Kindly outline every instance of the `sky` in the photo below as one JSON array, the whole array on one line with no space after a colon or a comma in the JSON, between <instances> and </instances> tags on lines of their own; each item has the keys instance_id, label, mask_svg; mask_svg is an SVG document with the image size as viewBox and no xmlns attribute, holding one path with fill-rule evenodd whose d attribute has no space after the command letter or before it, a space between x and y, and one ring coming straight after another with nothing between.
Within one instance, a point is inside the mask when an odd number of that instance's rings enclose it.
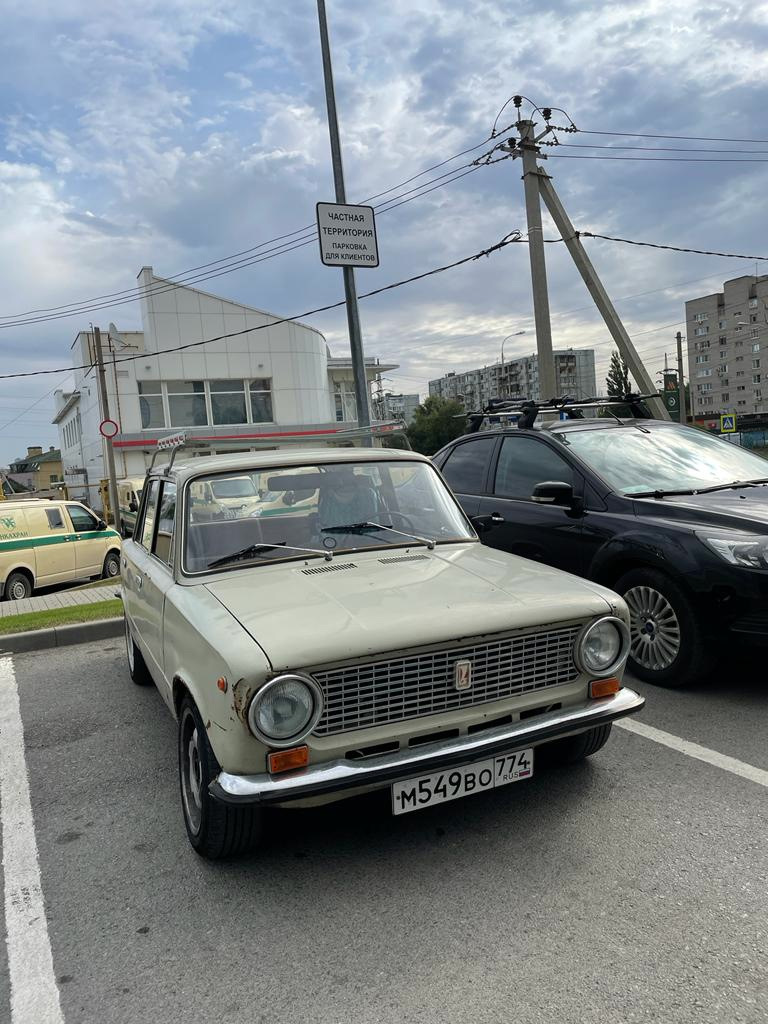
<instances>
[{"instance_id":1,"label":"sky","mask_svg":"<svg viewBox=\"0 0 768 1024\"><path fill-rule=\"evenodd\" d=\"M334 200L315 0L168 0L104 6L88 0L4 2L0 62L0 374L67 367L74 335L94 322L127 330L141 327L138 302L92 303L94 297L131 289L143 264L165 278L233 255L312 224L316 202ZM581 0L327 0L348 199L361 202L452 156L450 162L391 193L397 196L482 156L499 108L516 92L540 106L562 107L580 130L547 149L546 167L577 229L670 245L768 257L765 211L768 162L725 164L729 160L768 160L768 3L675 1L598 3ZM528 251L524 244L360 302L366 354L399 364L384 383L393 391L426 393L429 378L497 361L506 335L505 359L535 349ZM469 256L526 227L520 163L505 159L376 215L381 266L356 272L361 293ZM587 239L588 251L652 375L671 357L685 299L719 290L724 279L755 273L756 261L687 254ZM282 315L295 315L343 297L341 272L321 265L315 242L276 254L276 242L252 253L263 258L197 283L203 289ZM611 340L562 243L546 247L554 346L595 347L601 383L612 348ZM67 381L64 373L0 381L0 466L35 444L57 445L52 392ZM339 310L304 318L324 333L335 356L349 351L344 312ZM759 141L739 144L679 140L682 135ZM497 123L504 128L517 118L510 103ZM65 318L58 307L76 303L85 308ZM546 237L559 236L545 216Z\"/></svg>"}]
</instances>

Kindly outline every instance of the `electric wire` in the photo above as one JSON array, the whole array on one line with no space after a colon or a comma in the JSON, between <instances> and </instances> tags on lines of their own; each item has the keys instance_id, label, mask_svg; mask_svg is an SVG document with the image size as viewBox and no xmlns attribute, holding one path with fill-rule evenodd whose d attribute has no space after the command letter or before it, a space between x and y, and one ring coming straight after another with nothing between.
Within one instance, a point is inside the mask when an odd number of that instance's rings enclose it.
<instances>
[{"instance_id":1,"label":"electric wire","mask_svg":"<svg viewBox=\"0 0 768 1024\"><path fill-rule=\"evenodd\" d=\"M648 162L728 163L733 164L763 164L768 163L768 159L758 158L758 159L715 157L696 157L692 158L680 157L658 157L610 156L599 154L563 154L555 152L547 154L547 158L582 160L598 160L621 161Z\"/></svg>"},{"instance_id":2,"label":"electric wire","mask_svg":"<svg viewBox=\"0 0 768 1024\"><path fill-rule=\"evenodd\" d=\"M600 131L584 129L578 129L579 134L635 138L649 138L680 141L723 142L727 143L768 145L768 139L746 139L711 137L702 137L682 135L660 134L633 132Z\"/></svg>"}]
</instances>

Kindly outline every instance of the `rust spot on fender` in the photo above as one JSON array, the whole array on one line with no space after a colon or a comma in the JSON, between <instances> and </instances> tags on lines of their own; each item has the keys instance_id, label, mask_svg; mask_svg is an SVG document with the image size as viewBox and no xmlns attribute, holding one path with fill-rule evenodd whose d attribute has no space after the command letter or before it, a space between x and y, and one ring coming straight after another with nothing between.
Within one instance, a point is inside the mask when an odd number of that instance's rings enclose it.
<instances>
[{"instance_id":1,"label":"rust spot on fender","mask_svg":"<svg viewBox=\"0 0 768 1024\"><path fill-rule=\"evenodd\" d=\"M246 714L247 708L255 688L242 677L232 687L232 691L233 709L238 718L244 723L246 723Z\"/></svg>"}]
</instances>

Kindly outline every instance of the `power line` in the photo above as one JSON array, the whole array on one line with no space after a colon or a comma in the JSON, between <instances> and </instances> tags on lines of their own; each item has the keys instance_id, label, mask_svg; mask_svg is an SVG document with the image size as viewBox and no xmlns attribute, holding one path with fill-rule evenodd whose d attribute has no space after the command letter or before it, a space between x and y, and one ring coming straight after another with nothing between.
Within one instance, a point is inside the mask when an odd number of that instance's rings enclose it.
<instances>
[{"instance_id":1,"label":"power line","mask_svg":"<svg viewBox=\"0 0 768 1024\"><path fill-rule=\"evenodd\" d=\"M716 257L742 259L752 261L768 261L768 257L721 252L717 251L703 250L656 243L645 242L604 235L586 231L577 232L582 237L589 237L632 245L687 253L716 256Z\"/></svg>"},{"instance_id":2,"label":"power line","mask_svg":"<svg viewBox=\"0 0 768 1024\"><path fill-rule=\"evenodd\" d=\"M595 154L569 154L549 153L548 158L587 160L604 160L650 162L692 162L705 163L760 164L768 163L768 159L761 158L752 160L738 157L734 159L711 157L692 158L678 157L654 157L610 156Z\"/></svg>"},{"instance_id":3,"label":"power line","mask_svg":"<svg viewBox=\"0 0 768 1024\"><path fill-rule=\"evenodd\" d=\"M627 146L617 145L585 144L556 142L552 143L542 142L541 145L571 148L632 151L657 152L704 153L733 153L758 155L763 154L768 154L768 150L708 148L678 147L648 146L637 145Z\"/></svg>"},{"instance_id":4,"label":"power line","mask_svg":"<svg viewBox=\"0 0 768 1024\"><path fill-rule=\"evenodd\" d=\"M718 142L768 145L768 139L741 139L710 137L700 137L681 135L669 135L632 132L598 131L582 129L578 129L579 134L585 134L637 138L650 138L670 140L685 141Z\"/></svg>"},{"instance_id":5,"label":"power line","mask_svg":"<svg viewBox=\"0 0 768 1024\"><path fill-rule=\"evenodd\" d=\"M342 299L336 302L291 316L273 319L268 323L177 346L153 353L145 352L113 360L116 365L136 360L157 357L248 334L305 318L346 305L346 300ZM368 298L429 277L490 255L520 240L519 232L512 232L497 243L479 252L453 262L361 294L359 298ZM93 369L92 364L82 364L70 367L0 374L0 380L23 378L62 373L68 375L79 369Z\"/></svg>"}]
</instances>

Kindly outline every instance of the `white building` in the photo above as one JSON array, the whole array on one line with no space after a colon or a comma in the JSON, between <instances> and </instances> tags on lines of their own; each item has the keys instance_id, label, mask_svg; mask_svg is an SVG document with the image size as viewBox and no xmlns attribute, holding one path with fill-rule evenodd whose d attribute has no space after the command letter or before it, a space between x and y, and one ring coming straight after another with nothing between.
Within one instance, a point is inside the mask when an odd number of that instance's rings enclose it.
<instances>
[{"instance_id":1,"label":"white building","mask_svg":"<svg viewBox=\"0 0 768 1024\"><path fill-rule=\"evenodd\" d=\"M528 399L539 402L542 398L539 390L538 357L534 354L460 373L449 373L441 378L429 381L429 394L449 399L460 399L468 409L480 409L491 399L498 397ZM576 399L585 399L597 396L594 349L569 349L553 351L557 386L557 397L569 396ZM546 399L554 396L542 396Z\"/></svg>"},{"instance_id":2,"label":"white building","mask_svg":"<svg viewBox=\"0 0 768 1024\"><path fill-rule=\"evenodd\" d=\"M299 322L280 323L269 313L155 277L150 266L139 274L143 331L123 332L116 339L101 331L110 415L120 426L114 441L117 477L142 476L158 438L179 431L209 442L214 452L218 441L247 441L279 447L288 437L306 436L308 442L331 439L334 433L357 426L351 358L332 358L322 333ZM98 430L101 421L92 332L79 332L72 346L75 386L71 392L56 391L54 423L58 425L65 480L72 496L81 497L99 509L98 484L105 475L104 443ZM369 357L366 361L369 382L377 381L380 373L397 367Z\"/></svg>"}]
</instances>

